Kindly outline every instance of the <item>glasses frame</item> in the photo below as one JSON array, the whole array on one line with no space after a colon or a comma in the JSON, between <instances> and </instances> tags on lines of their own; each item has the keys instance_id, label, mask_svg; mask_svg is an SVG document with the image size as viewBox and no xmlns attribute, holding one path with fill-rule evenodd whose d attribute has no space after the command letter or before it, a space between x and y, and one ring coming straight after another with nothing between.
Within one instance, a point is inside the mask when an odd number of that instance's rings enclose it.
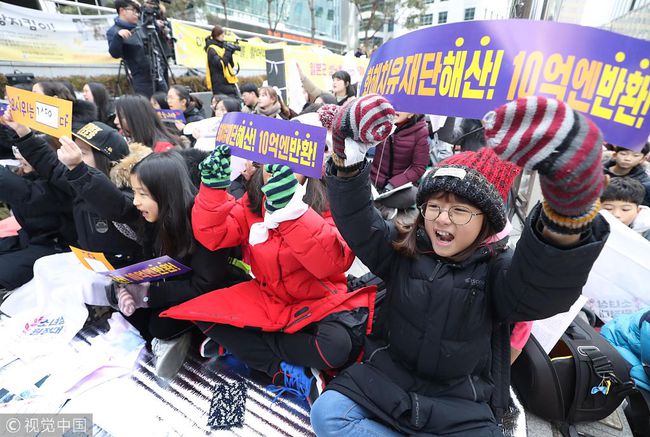
<instances>
[{"instance_id":1,"label":"glasses frame","mask_svg":"<svg viewBox=\"0 0 650 437\"><path fill-rule=\"evenodd\" d=\"M453 218L453 214L450 214L450 210L457 207L453 205L451 208L445 209L438 207L439 211L438 215L433 219L426 218L425 214L425 210L429 203L424 203L418 207L420 213L424 220L433 222L437 220L443 212L447 212L450 221L454 224L458 226L462 226L466 225L471 222L471 221L475 216L484 215L484 212L476 213L469 211L470 217L465 223L459 223L455 222Z\"/></svg>"}]
</instances>

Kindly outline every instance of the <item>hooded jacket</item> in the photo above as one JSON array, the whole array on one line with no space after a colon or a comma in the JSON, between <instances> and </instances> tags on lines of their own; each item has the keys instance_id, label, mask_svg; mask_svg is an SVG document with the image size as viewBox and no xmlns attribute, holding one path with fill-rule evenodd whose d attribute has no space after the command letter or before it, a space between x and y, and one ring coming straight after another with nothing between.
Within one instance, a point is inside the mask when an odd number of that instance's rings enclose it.
<instances>
[{"instance_id":1,"label":"hooded jacket","mask_svg":"<svg viewBox=\"0 0 650 437\"><path fill-rule=\"evenodd\" d=\"M495 247L481 247L463 261L455 262L438 257L431 250L431 243L423 229L418 233L417 244L424 253L410 259L395 251L391 243L398 236L394 226L383 219L372 205L367 163L358 175L345 179L334 177L331 162L327 166L329 196L333 217L343 236L354 252L371 271L386 282L387 300L384 304L386 329L376 336L368 337L363 363L352 365L333 380L326 388L341 392L385 423L406 434L415 435L447 434L481 436L501 435L490 407L492 396L505 387L495 387L492 365L492 331L499 324L544 318L568 309L578 297L591 269L609 234L609 225L598 216L590 229L574 248L557 248L544 241L538 228L540 208L536 207L529 217L515 251L502 251Z\"/></svg>"},{"instance_id":2,"label":"hooded jacket","mask_svg":"<svg viewBox=\"0 0 650 437\"><path fill-rule=\"evenodd\" d=\"M382 143L377 146L371 169L371 182L379 191L389 183L395 188L410 182L415 185L424 173L429 162L428 128L424 118L416 121L414 117L399 128Z\"/></svg>"},{"instance_id":3,"label":"hooded jacket","mask_svg":"<svg viewBox=\"0 0 650 437\"><path fill-rule=\"evenodd\" d=\"M639 164L630 170L630 171L625 177L633 178L637 180L644 186L645 190L645 195L643 205L650 206L650 177L645 171L642 164ZM605 174L611 177L622 177L614 173L609 169L616 164L616 160L612 159L604 163L604 170Z\"/></svg>"},{"instance_id":4,"label":"hooded jacket","mask_svg":"<svg viewBox=\"0 0 650 437\"><path fill-rule=\"evenodd\" d=\"M10 205L14 216L21 227L19 234L25 234L29 244L40 244L44 245L59 244L63 246L76 245L76 235L72 211L73 196L38 176L35 171L23 176L19 176L4 166L0 166L0 201Z\"/></svg>"},{"instance_id":5,"label":"hooded jacket","mask_svg":"<svg viewBox=\"0 0 650 437\"><path fill-rule=\"evenodd\" d=\"M297 332L308 324L319 321L331 314L367 307L371 318L374 307L374 292L366 288L348 294L345 273L355 258L341 237L328 212L320 215L310 208L298 218L280 223L278 227L269 231L267 241L249 246L250 229L253 225L262 222L263 218L250 211L247 193L238 201L224 190L214 189L201 185L192 213L194 235L200 243L212 250L246 245L250 253L250 264L255 279L225 289L217 290L166 311L161 315L179 319L227 324L240 328L253 327L267 331Z\"/></svg>"}]
</instances>

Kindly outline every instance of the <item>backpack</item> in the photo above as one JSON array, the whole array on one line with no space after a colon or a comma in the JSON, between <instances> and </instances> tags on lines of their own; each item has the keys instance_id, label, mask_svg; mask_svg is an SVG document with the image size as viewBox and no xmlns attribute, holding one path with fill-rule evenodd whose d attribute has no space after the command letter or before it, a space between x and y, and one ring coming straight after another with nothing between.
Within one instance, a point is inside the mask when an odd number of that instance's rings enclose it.
<instances>
[{"instance_id":1,"label":"backpack","mask_svg":"<svg viewBox=\"0 0 650 437\"><path fill-rule=\"evenodd\" d=\"M558 423L561 432L566 436L578 436L574 423L601 420L615 411L627 396L635 390L635 385L629 375L630 366L612 346L585 321L579 315L574 320L550 353L546 353L532 335L512 368L512 382L525 409L549 421Z\"/></svg>"}]
</instances>

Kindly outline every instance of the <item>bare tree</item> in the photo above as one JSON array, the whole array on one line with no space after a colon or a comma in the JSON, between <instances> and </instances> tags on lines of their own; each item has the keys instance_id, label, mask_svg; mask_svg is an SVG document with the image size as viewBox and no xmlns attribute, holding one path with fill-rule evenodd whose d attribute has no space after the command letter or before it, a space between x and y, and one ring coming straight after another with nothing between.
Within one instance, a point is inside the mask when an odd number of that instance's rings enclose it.
<instances>
[{"instance_id":1,"label":"bare tree","mask_svg":"<svg viewBox=\"0 0 650 437\"><path fill-rule=\"evenodd\" d=\"M281 19L283 15L286 0L267 0L267 14L269 29L273 35L274 34ZM272 12L274 12L274 16L272 20ZM275 6L275 11L273 11L273 6Z\"/></svg>"},{"instance_id":2,"label":"bare tree","mask_svg":"<svg viewBox=\"0 0 650 437\"><path fill-rule=\"evenodd\" d=\"M424 0L351 0L356 8L360 23L360 29L364 34L364 41L367 42L375 37L378 32L382 31L387 24L391 21L396 24L402 21L406 12L410 10L418 10L420 11L424 9ZM408 20L405 24L407 28L413 28L417 26L417 21L410 22ZM370 12L365 19L361 19L366 12Z\"/></svg>"},{"instance_id":3,"label":"bare tree","mask_svg":"<svg viewBox=\"0 0 650 437\"><path fill-rule=\"evenodd\" d=\"M220 2L223 8L224 12L224 23L227 28L228 26L228 4L227 6L228 0L220 0Z\"/></svg>"}]
</instances>

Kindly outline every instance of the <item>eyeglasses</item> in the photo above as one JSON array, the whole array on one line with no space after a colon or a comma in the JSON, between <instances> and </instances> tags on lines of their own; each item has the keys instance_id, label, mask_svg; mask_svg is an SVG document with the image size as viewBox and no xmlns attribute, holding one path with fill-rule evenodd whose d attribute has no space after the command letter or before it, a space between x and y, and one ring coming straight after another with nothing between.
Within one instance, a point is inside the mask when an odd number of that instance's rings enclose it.
<instances>
[{"instance_id":1,"label":"eyeglasses","mask_svg":"<svg viewBox=\"0 0 650 437\"><path fill-rule=\"evenodd\" d=\"M128 10L133 12L134 14L139 15L140 15L141 11L132 7L128 7L124 9L127 10Z\"/></svg>"},{"instance_id":2,"label":"eyeglasses","mask_svg":"<svg viewBox=\"0 0 650 437\"><path fill-rule=\"evenodd\" d=\"M420 205L419 209L424 219L430 221L436 221L443 211L447 212L449 219L453 224L461 226L469 223L474 216L481 215L485 213L475 213L470 211L464 207L455 206L445 210L436 205L431 205L427 203Z\"/></svg>"}]
</instances>

